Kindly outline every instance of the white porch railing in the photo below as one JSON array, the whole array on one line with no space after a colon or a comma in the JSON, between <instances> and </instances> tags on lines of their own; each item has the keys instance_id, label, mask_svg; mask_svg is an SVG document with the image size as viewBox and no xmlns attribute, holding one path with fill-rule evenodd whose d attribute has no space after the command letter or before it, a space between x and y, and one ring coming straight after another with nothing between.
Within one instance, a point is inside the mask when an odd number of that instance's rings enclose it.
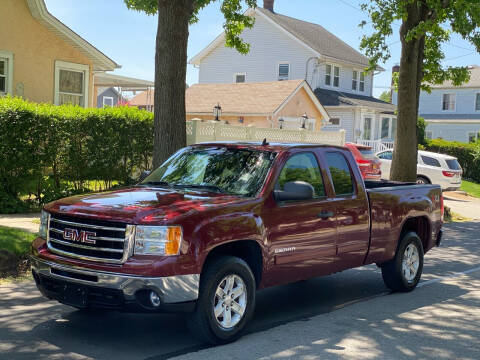
<instances>
[{"instance_id":1,"label":"white porch railing","mask_svg":"<svg viewBox=\"0 0 480 360\"><path fill-rule=\"evenodd\" d=\"M186 121L187 145L204 142L215 141L256 141L261 142L264 138L269 142L290 143L312 143L344 146L345 142L345 130L332 131L287 130L285 129L248 127L242 126L234 126L225 124L209 122L203 122L196 120Z\"/></svg>"},{"instance_id":2,"label":"white porch railing","mask_svg":"<svg viewBox=\"0 0 480 360\"><path fill-rule=\"evenodd\" d=\"M392 149L393 149L394 145L393 141L372 140L364 140L358 139L356 144L359 144L371 147L375 153L381 151Z\"/></svg>"}]
</instances>

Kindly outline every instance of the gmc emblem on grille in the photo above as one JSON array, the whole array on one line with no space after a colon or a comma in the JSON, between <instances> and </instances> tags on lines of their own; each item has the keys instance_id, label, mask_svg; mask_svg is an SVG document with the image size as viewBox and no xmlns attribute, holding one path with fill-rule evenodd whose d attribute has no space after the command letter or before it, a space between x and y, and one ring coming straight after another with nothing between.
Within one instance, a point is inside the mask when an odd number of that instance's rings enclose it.
<instances>
[{"instance_id":1,"label":"gmc emblem on grille","mask_svg":"<svg viewBox=\"0 0 480 360\"><path fill-rule=\"evenodd\" d=\"M96 232L81 230L80 231L76 229L65 228L63 231L63 238L70 241L91 244L95 244L96 242L97 241L93 238L97 236Z\"/></svg>"}]
</instances>

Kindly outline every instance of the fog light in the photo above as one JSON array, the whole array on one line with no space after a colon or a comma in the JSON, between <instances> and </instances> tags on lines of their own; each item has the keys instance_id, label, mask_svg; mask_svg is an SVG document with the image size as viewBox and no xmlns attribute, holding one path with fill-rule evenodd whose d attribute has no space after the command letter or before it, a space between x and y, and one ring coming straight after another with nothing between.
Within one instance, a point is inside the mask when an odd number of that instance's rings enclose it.
<instances>
[{"instance_id":1,"label":"fog light","mask_svg":"<svg viewBox=\"0 0 480 360\"><path fill-rule=\"evenodd\" d=\"M161 302L160 298L156 292L152 291L150 293L150 301L153 306L156 307L160 306Z\"/></svg>"}]
</instances>

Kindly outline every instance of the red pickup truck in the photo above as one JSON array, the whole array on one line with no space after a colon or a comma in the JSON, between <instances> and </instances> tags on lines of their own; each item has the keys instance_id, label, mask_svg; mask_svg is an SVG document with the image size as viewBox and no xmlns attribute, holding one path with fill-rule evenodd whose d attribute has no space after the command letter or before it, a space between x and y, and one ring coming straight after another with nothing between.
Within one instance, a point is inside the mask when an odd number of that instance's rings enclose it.
<instances>
[{"instance_id":1,"label":"red pickup truck","mask_svg":"<svg viewBox=\"0 0 480 360\"><path fill-rule=\"evenodd\" d=\"M421 277L424 254L442 240L443 199L440 186L385 182L364 182L351 152L342 147L301 144L269 144L265 143L210 143L182 148L138 185L114 191L66 198L46 205L41 216L40 235L32 244L33 275L39 289L46 297L77 308L139 312L190 311L189 327L202 338L217 345L237 339L254 313L256 289L299 281L373 263L381 267L384 283L393 291L411 291Z\"/></svg>"}]
</instances>

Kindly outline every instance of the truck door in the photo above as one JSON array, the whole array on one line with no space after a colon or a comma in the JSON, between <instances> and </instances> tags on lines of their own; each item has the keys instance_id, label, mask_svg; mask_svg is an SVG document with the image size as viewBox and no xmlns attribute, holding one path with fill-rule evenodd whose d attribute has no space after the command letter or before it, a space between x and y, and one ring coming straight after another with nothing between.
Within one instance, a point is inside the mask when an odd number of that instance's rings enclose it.
<instances>
[{"instance_id":1,"label":"truck door","mask_svg":"<svg viewBox=\"0 0 480 360\"><path fill-rule=\"evenodd\" d=\"M303 181L311 184L314 188L314 198L306 201L287 201L279 202L274 199L272 194L271 206L265 209L262 215L266 226L268 240L270 246L269 250L272 263L266 283L276 284L287 283L333 272L333 264L335 252L336 229L334 212L326 193L323 178L316 155L311 151L292 154L286 161L276 181L276 190L283 190L283 186L286 182Z\"/></svg>"},{"instance_id":2,"label":"truck door","mask_svg":"<svg viewBox=\"0 0 480 360\"><path fill-rule=\"evenodd\" d=\"M359 266L363 264L368 248L370 235L369 212L368 201L364 185L358 170L356 177L351 166L354 162L353 156L341 150L330 150L323 152L329 175L331 196L333 196L331 205L335 210L338 236L336 245L335 271L338 271ZM351 161L347 161L348 154Z\"/></svg>"}]
</instances>

